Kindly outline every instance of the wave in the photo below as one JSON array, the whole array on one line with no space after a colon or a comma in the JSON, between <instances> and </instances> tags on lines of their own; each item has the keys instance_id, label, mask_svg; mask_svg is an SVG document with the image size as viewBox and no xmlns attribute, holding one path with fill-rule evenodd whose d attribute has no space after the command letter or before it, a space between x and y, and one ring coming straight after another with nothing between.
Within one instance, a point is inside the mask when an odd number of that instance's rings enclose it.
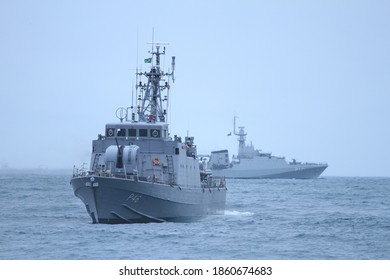
<instances>
[{"instance_id":1,"label":"wave","mask_svg":"<svg viewBox=\"0 0 390 280\"><path fill-rule=\"evenodd\" d=\"M226 210L224 211L224 215L229 216L253 216L254 214L253 212L245 211Z\"/></svg>"}]
</instances>

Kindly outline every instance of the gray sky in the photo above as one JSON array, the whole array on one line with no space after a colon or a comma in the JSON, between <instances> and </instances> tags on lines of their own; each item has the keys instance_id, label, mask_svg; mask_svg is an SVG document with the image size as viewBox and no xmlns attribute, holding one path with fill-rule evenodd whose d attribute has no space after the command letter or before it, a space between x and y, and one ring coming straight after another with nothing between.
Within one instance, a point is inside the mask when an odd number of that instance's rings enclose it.
<instances>
[{"instance_id":1,"label":"gray sky","mask_svg":"<svg viewBox=\"0 0 390 280\"><path fill-rule=\"evenodd\" d=\"M104 131L104 123L116 121L115 111L118 107L131 105L131 86L135 79L134 70L148 56L153 27L156 41L170 42L164 62L169 67L171 55L176 55L176 83L172 85L170 107L170 134L186 135L188 130L195 138L199 153L207 153L212 150L228 148L231 155L237 153L238 143L235 136L227 137L233 126L233 115L238 115L237 124L246 128L248 139L259 149L288 159L295 158L300 161L326 162L330 165L323 175L370 176L390 176L390 1L162 1L0 1L0 49L1 143L0 166L23 167L67 168L89 161L92 140Z\"/></svg>"}]
</instances>

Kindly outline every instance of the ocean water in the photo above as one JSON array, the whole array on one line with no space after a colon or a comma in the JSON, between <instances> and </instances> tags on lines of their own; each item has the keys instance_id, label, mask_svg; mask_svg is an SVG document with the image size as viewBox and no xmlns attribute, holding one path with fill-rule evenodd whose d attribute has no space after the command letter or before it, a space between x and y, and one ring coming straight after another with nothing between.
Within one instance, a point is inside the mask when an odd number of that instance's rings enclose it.
<instances>
[{"instance_id":1,"label":"ocean water","mask_svg":"<svg viewBox=\"0 0 390 280\"><path fill-rule=\"evenodd\" d=\"M114 225L92 224L82 202L74 196L69 182L71 174L67 172L23 171L0 171L0 259L22 260L41 259L137 259L141 260L164 259L217 259L226 260L249 259L292 260L329 260L342 259L355 260L390 259L390 178L340 177L325 177L313 180L227 180L228 188L226 211L223 215L208 216L194 223L159 223Z\"/></svg>"}]
</instances>

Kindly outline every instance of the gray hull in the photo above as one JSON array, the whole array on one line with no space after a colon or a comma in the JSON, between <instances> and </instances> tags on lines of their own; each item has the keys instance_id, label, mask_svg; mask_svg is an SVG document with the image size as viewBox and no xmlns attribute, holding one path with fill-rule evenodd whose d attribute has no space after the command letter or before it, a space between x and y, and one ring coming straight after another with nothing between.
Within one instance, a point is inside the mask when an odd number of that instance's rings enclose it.
<instances>
[{"instance_id":1,"label":"gray hull","mask_svg":"<svg viewBox=\"0 0 390 280\"><path fill-rule=\"evenodd\" d=\"M268 169L254 168L256 167L242 169L235 166L225 169L213 170L213 174L216 176L225 176L226 178L249 179L273 179L277 178L284 179L313 179L318 178L327 167L327 165L323 165L319 164L315 165L298 165L300 166L288 165L286 163L286 167L282 168L272 168Z\"/></svg>"},{"instance_id":2,"label":"gray hull","mask_svg":"<svg viewBox=\"0 0 390 280\"><path fill-rule=\"evenodd\" d=\"M181 188L177 186L173 186L148 182L130 180L122 178L91 176L72 177L71 182L75 195L81 199L85 205L88 212L94 223L140 223L145 222L182 221L191 221L199 218L205 215L216 214L223 212L226 200L226 188L210 188L192 187Z\"/></svg>"}]
</instances>

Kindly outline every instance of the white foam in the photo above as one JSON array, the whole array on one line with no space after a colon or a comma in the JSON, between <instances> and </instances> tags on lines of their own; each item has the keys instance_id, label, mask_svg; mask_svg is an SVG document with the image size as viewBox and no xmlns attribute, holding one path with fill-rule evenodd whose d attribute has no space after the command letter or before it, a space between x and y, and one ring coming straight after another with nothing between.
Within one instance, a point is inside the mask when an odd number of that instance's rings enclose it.
<instances>
[{"instance_id":1,"label":"white foam","mask_svg":"<svg viewBox=\"0 0 390 280\"><path fill-rule=\"evenodd\" d=\"M224 213L224 215L231 216L253 216L254 214L253 212L245 211L235 211L225 210Z\"/></svg>"}]
</instances>

